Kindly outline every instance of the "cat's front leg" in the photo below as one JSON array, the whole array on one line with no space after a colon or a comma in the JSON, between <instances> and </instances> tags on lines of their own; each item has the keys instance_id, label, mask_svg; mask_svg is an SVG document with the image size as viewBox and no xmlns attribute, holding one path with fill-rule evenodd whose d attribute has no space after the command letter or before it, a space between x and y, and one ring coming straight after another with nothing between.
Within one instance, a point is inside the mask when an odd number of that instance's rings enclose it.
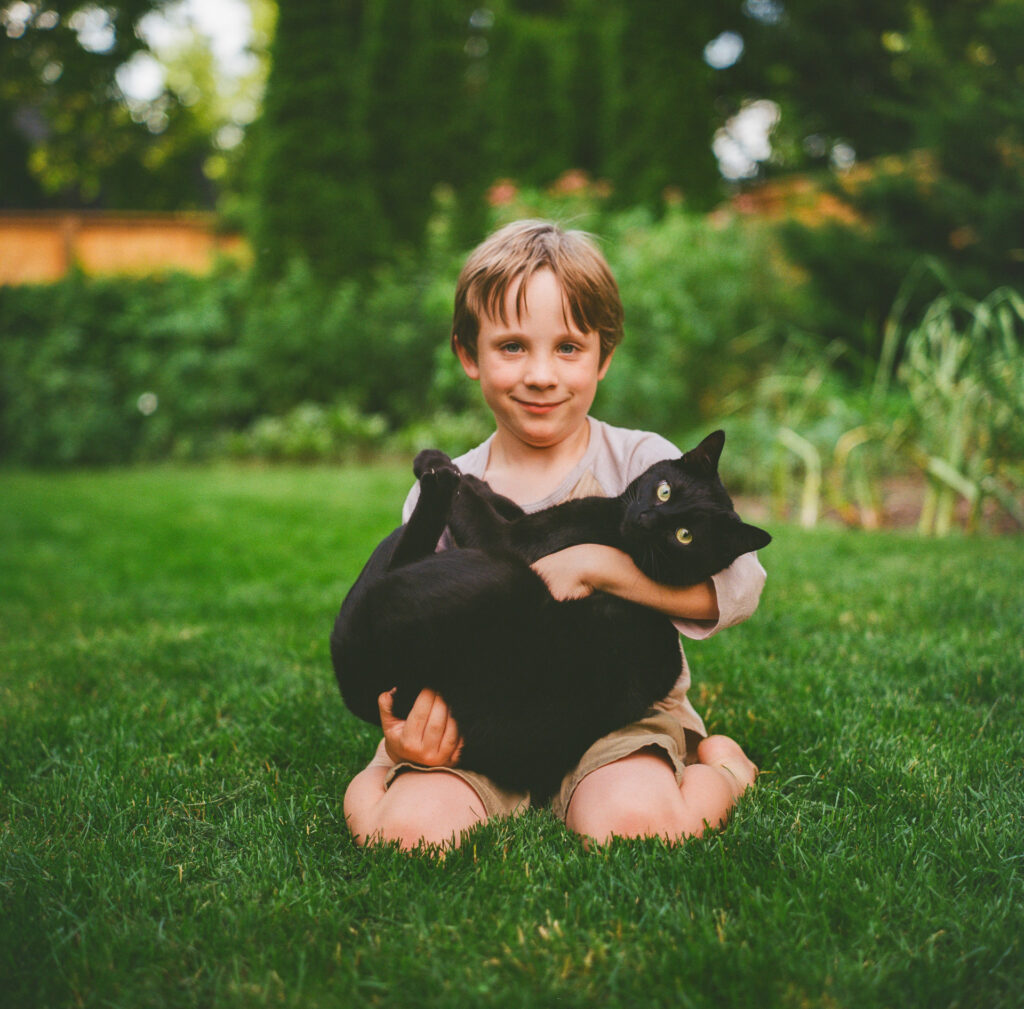
<instances>
[{"instance_id":1,"label":"cat's front leg","mask_svg":"<svg viewBox=\"0 0 1024 1009\"><path fill-rule=\"evenodd\" d=\"M459 494L452 504L449 525L453 539L460 548L494 549L508 547L511 524L525 515L522 509L511 500L495 493L483 480L466 474L462 479Z\"/></svg>"},{"instance_id":2,"label":"cat's front leg","mask_svg":"<svg viewBox=\"0 0 1024 1009\"><path fill-rule=\"evenodd\" d=\"M413 469L419 480L420 493L416 505L405 526L390 562L390 569L394 569L433 553L449 519L453 500L457 494L463 476L447 455L437 450L425 450L417 455Z\"/></svg>"}]
</instances>

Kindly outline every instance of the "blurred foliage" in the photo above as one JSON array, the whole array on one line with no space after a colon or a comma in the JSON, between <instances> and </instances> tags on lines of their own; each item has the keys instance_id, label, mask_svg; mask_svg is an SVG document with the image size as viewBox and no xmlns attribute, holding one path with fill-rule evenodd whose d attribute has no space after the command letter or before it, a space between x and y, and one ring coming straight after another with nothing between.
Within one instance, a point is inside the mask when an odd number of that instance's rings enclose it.
<instances>
[{"instance_id":1,"label":"blurred foliage","mask_svg":"<svg viewBox=\"0 0 1024 1009\"><path fill-rule=\"evenodd\" d=\"M596 412L614 423L653 428L681 441L725 415L745 469L729 478L813 524L826 508L864 526L883 522L879 483L895 469L916 466L932 484L921 528L944 532L964 500L973 521L991 503L1020 519L1022 395L1019 292L1024 290L1024 0L833 0L742 0L731 4L512 0L280 4L263 115L236 147L222 137L223 109L206 94L216 75L202 46L168 56L168 89L153 102L130 105L118 89L116 70L145 47L135 29L163 0L82 6L56 2L2 6L4 75L0 83L0 201L5 207L81 205L178 209L220 201L232 223L247 226L257 255L251 275L227 266L206 282L184 277L99 282L75 275L53 288L0 289L0 456L9 461L50 466L229 452L261 458L352 458L371 450L407 452L434 443L458 452L486 435L491 419L446 346L453 286L463 255L488 229L524 215L548 217L598 233L622 289L628 336L599 392ZM752 153L752 182L795 173L818 202L775 229L704 211L747 184L722 185L709 144L722 123L766 98L780 109L769 160ZM736 56L709 62L705 45L728 38Z\"/></svg>"},{"instance_id":2,"label":"blurred foliage","mask_svg":"<svg viewBox=\"0 0 1024 1009\"><path fill-rule=\"evenodd\" d=\"M823 347L819 336L792 329L778 357L723 400L722 413L732 448L724 464L729 485L740 492L766 497L774 514L797 519L804 527L813 527L828 510L850 525L876 529L884 524L881 480L906 470L907 464L898 447L907 426L908 400L903 390L891 387L883 397L874 398L868 372L847 346L836 340ZM864 374L864 381L851 380L850 375Z\"/></svg>"},{"instance_id":3,"label":"blurred foliage","mask_svg":"<svg viewBox=\"0 0 1024 1009\"><path fill-rule=\"evenodd\" d=\"M145 13L168 6L165 0L132 0L121 4L29 3L4 6L3 79L0 83L0 201L7 206L73 205L178 209L219 202L234 223L247 223L263 279L280 279L295 258L306 257L315 276L332 283L421 249L435 189L447 185L459 210L454 222L464 246L479 240L487 224L483 195L498 178L536 189L574 169L606 182L614 207L642 205L657 215L680 198L689 210L707 209L727 195L709 146L721 125L755 101L768 99L781 109L768 162L752 154L758 176L811 170L858 209L858 225L792 226L787 249L809 273L819 297L817 328L872 357L879 353L882 325L903 277L924 253L941 259L959 289L978 299L1000 284L1022 287L1024 257L1018 224L1024 205L1024 0L834 0L746 0L688 3L496 0L483 6L463 0L360 0L279 5L280 23L268 44L270 0L259 0L256 48L272 44L273 64L262 115L241 144L234 143L255 110L227 122L208 51L199 46L166 53L169 86L154 102L127 104L117 84L116 70L145 47L136 30ZM736 49L734 58L709 62L707 44L726 37Z\"/></svg>"},{"instance_id":4,"label":"blurred foliage","mask_svg":"<svg viewBox=\"0 0 1024 1009\"><path fill-rule=\"evenodd\" d=\"M305 402L290 410L283 417L261 416L243 431L226 435L222 446L229 455L240 458L257 458L271 461L352 463L380 451L387 428L387 421L380 415L363 413L349 401L342 400L328 407L312 402Z\"/></svg>"},{"instance_id":5,"label":"blurred foliage","mask_svg":"<svg viewBox=\"0 0 1024 1009\"><path fill-rule=\"evenodd\" d=\"M717 414L721 398L745 384L753 371L774 360L791 326L807 312L801 284L781 255L769 232L753 224L736 221L717 223L676 208L656 222L645 209L615 214L601 233L607 238L606 251L623 295L628 338L616 352L616 360L600 388L596 407L602 417L623 426L638 426L638 412L643 414L641 426L675 434Z\"/></svg>"},{"instance_id":6,"label":"blurred foliage","mask_svg":"<svg viewBox=\"0 0 1024 1009\"><path fill-rule=\"evenodd\" d=\"M945 534L952 528L956 501L961 498L970 504L969 525L976 525L986 498L993 498L1024 526L1024 510L1017 500L1024 482L1024 298L1009 289L999 289L978 302L954 291L934 299L916 323L906 323L904 358L897 377L911 398L909 451L929 479L929 491L920 520L921 532ZM898 324L889 331L891 339L900 339Z\"/></svg>"},{"instance_id":7,"label":"blurred foliage","mask_svg":"<svg viewBox=\"0 0 1024 1009\"><path fill-rule=\"evenodd\" d=\"M942 0L836 0L826 5L810 0L760 4L763 14L748 25L744 58L730 73L751 95L769 96L781 105L782 117L774 137L776 173L832 165L832 188L859 211L859 223L813 228L792 224L787 248L808 271L818 295L821 330L877 358L884 322L904 278L923 255L939 261L956 288L978 299L1002 284L1024 289L1024 245L1020 228L1024 207L1024 8L1022 0L979 0L955 4ZM939 291L919 289L914 307L919 311Z\"/></svg>"},{"instance_id":8,"label":"blurred foliage","mask_svg":"<svg viewBox=\"0 0 1024 1009\"><path fill-rule=\"evenodd\" d=\"M577 174L542 192L504 185L491 224L528 213L567 217L599 233L624 295L628 334L598 392L595 414L616 424L658 430L683 445L723 423L731 438L725 477L734 491L767 497L774 512L813 526L827 512L854 526L876 527L885 524L885 481L916 470L931 486L920 526L923 532L945 534L960 517L975 526L996 509L1023 525L1024 300L1007 288L978 301L949 288L918 311L918 292L949 279L934 269L913 270L892 310L879 359L814 331L804 283L780 254L770 232L738 219L692 215L677 206L655 221L648 211L611 209L604 189ZM222 455L269 460L344 462L438 446L458 455L491 432L494 420L448 347L452 291L464 252L457 244L454 201L440 202L429 224L426 251L366 276L324 285L300 258L273 284L228 263L208 280L179 275L143 280L91 280L77 273L56 286L0 289L0 446L6 463L59 466Z\"/></svg>"},{"instance_id":9,"label":"blurred foliage","mask_svg":"<svg viewBox=\"0 0 1024 1009\"><path fill-rule=\"evenodd\" d=\"M968 529L979 527L987 507L1024 527L1024 297L1004 287L977 301L950 288L917 311L911 305L923 271L913 271L887 322L884 352L872 375L849 347L835 340L822 351L820 340L793 331L777 361L723 402L733 446L743 467L729 478L733 487L770 495L776 514L795 514L804 526L814 526L827 508L850 525L876 528L884 522L881 487L887 478L916 471L928 485L917 525L922 534L947 535L955 525L959 511ZM894 374L890 364L899 346L904 358Z\"/></svg>"},{"instance_id":10,"label":"blurred foliage","mask_svg":"<svg viewBox=\"0 0 1024 1009\"><path fill-rule=\"evenodd\" d=\"M459 0L432 0L411 6L390 0L368 0L360 4L281 5L263 116L256 129L252 182L254 245L263 276L278 277L294 257L304 255L321 278L355 275L422 241L432 193L439 184L450 187L460 202L459 230L468 242L482 237L479 196L496 178L514 177L519 185L543 186L571 167L609 180L618 206L642 203L659 207L666 191L685 195L691 208L708 208L721 197L721 182L710 147L715 127L713 72L702 56L718 17L710 0L680 8L656 3L600 4L593 0L570 0L554 6L511 0L482 7Z\"/></svg>"},{"instance_id":11,"label":"blurred foliage","mask_svg":"<svg viewBox=\"0 0 1024 1009\"><path fill-rule=\"evenodd\" d=\"M183 275L165 279L125 280L91 280L74 273L57 285L0 289L0 444L8 461L46 465L103 464L194 453L217 425L239 423L258 409L250 383L251 364L239 342L248 290L245 278L230 270L205 280Z\"/></svg>"},{"instance_id":12,"label":"blurred foliage","mask_svg":"<svg viewBox=\"0 0 1024 1009\"><path fill-rule=\"evenodd\" d=\"M469 447L489 432L491 421L473 383L466 379L448 347L453 290L464 253L457 245L454 204L441 204L430 223L427 250L363 277L322 285L304 260L295 260L280 280L270 283L229 266L207 280L181 276L140 280L90 280L78 274L53 287L0 288L0 434L6 460L29 464L104 463L218 451L224 432L245 432L232 449L275 457L303 456L321 443L329 457L343 458L348 430L360 450L371 442L405 451L431 442L450 448ZM518 191L513 205L522 213L594 206L585 224L600 225L626 300L627 337L601 390L597 411L613 422L673 432L685 431L715 413L720 395L744 381L749 368L769 361L799 303L765 235L736 223L723 227L677 210L654 222L644 211L607 211L588 189L572 195Z\"/></svg>"},{"instance_id":13,"label":"blurred foliage","mask_svg":"<svg viewBox=\"0 0 1024 1009\"><path fill-rule=\"evenodd\" d=\"M124 0L116 5L101 3L84 5L77 0L54 0L45 4L9 4L2 9L0 109L0 206L21 208L102 206L107 208L173 210L212 206L213 192L201 169L212 139L183 97L170 89L134 110L126 101L115 77L119 68L147 48L137 28L145 15L164 6L168 0Z\"/></svg>"}]
</instances>

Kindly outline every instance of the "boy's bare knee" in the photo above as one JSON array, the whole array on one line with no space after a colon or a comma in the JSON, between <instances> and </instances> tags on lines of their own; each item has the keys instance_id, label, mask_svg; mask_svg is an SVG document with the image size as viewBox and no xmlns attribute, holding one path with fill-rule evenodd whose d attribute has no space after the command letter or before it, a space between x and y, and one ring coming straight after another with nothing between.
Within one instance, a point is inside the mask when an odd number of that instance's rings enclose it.
<instances>
[{"instance_id":1,"label":"boy's bare knee","mask_svg":"<svg viewBox=\"0 0 1024 1009\"><path fill-rule=\"evenodd\" d=\"M486 819L486 813L475 791L459 777L444 773L420 774L411 771L397 778L376 808L365 830L358 832L357 844L396 842L406 850L422 845L457 847L465 830Z\"/></svg>"},{"instance_id":2,"label":"boy's bare knee","mask_svg":"<svg viewBox=\"0 0 1024 1009\"><path fill-rule=\"evenodd\" d=\"M660 836L670 840L683 835L682 805L672 769L665 759L653 753L641 753L599 769L581 781L570 803L566 823L570 829L601 844L615 837L631 838Z\"/></svg>"}]
</instances>

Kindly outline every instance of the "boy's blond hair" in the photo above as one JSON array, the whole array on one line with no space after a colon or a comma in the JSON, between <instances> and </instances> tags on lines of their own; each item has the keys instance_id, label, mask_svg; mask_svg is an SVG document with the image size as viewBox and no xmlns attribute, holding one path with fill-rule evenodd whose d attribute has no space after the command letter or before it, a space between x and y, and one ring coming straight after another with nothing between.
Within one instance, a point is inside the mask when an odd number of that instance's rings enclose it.
<instances>
[{"instance_id":1,"label":"boy's blond hair","mask_svg":"<svg viewBox=\"0 0 1024 1009\"><path fill-rule=\"evenodd\" d=\"M598 332L600 340L600 359L603 364L623 337L623 309L616 282L607 263L589 234L578 230L565 230L551 222L540 220L522 220L506 226L493 234L472 252L462 270L457 283L451 340L453 351L459 346L475 360L480 322L483 316L509 324L505 307L506 295L514 283L519 282L516 298L516 313L520 316L526 303L525 292L528 280L539 270L550 269L561 284L574 325L583 333Z\"/></svg>"}]
</instances>

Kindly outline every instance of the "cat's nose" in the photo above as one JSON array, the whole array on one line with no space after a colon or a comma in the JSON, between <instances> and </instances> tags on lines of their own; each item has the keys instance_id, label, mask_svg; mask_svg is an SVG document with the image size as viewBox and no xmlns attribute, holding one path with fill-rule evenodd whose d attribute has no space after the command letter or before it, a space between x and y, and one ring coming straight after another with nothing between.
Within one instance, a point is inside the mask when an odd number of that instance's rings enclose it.
<instances>
[{"instance_id":1,"label":"cat's nose","mask_svg":"<svg viewBox=\"0 0 1024 1009\"><path fill-rule=\"evenodd\" d=\"M636 518L637 524L643 529L648 530L654 527L656 517L652 511L643 511Z\"/></svg>"}]
</instances>

